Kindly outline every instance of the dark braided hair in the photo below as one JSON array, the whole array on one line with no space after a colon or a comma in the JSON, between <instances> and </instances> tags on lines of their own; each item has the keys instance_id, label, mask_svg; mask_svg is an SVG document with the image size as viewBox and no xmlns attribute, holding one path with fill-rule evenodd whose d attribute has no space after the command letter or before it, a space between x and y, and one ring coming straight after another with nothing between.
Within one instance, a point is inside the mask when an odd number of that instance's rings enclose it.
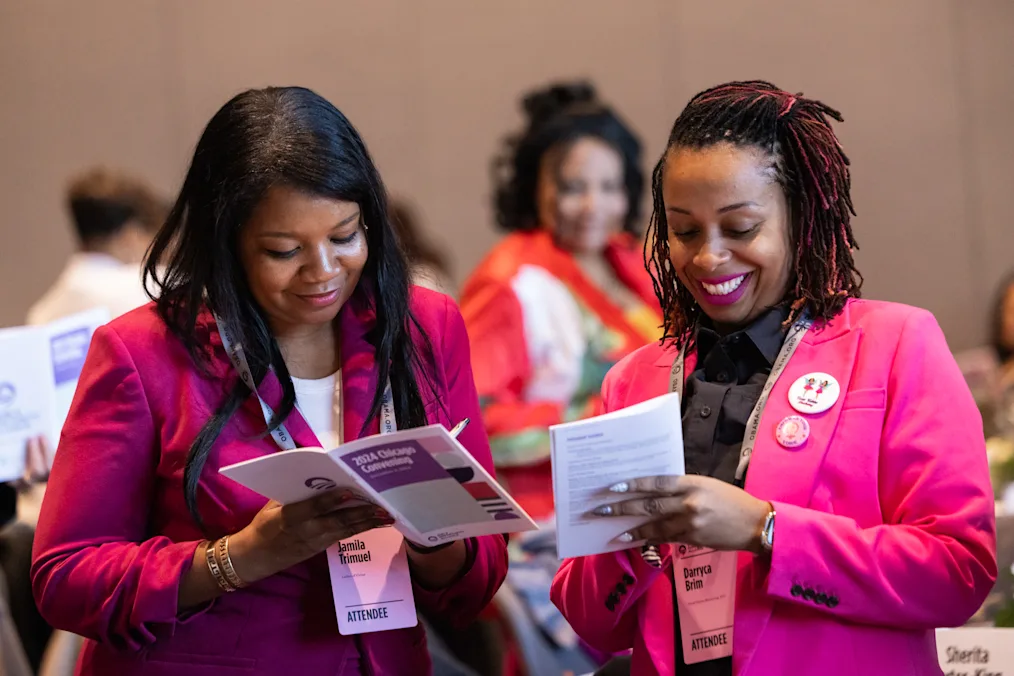
<instances>
[{"instance_id":1,"label":"dark braided hair","mask_svg":"<svg viewBox=\"0 0 1014 676\"><path fill-rule=\"evenodd\" d=\"M675 121L666 148L652 175L653 211L644 255L664 316L664 339L684 348L702 311L687 288L680 283L670 261L666 214L662 187L666 162L675 148L702 149L721 143L761 150L772 159L775 179L786 193L791 221L790 237L795 249L792 284L784 300L791 302L790 322L795 320L805 309L814 321L826 322L841 312L848 298L859 298L863 278L855 267L852 251L858 247L851 226L851 217L855 214L850 195L849 162L827 118L843 121L840 112L818 101L784 91L765 81L741 81L716 86L695 95Z\"/></svg>"},{"instance_id":2,"label":"dark braided hair","mask_svg":"<svg viewBox=\"0 0 1014 676\"><path fill-rule=\"evenodd\" d=\"M594 137L604 141L621 155L624 167L624 185L628 198L628 209L623 229L634 234L641 233L640 206L644 178L641 166L641 146L638 139L609 106L600 101L591 83L580 81L556 84L525 94L523 108L527 118L526 128L519 134L511 135L505 139L502 151L493 161L494 209L497 225L507 231L539 229L536 193L543 156L551 150L568 147L583 138Z\"/></svg>"}]
</instances>

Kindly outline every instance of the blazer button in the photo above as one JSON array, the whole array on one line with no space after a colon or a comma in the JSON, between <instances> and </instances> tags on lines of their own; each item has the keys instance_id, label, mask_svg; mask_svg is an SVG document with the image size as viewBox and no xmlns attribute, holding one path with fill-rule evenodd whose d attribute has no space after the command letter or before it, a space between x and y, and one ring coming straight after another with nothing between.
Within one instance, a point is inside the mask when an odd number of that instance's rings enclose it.
<instances>
[{"instance_id":1,"label":"blazer button","mask_svg":"<svg viewBox=\"0 0 1014 676\"><path fill-rule=\"evenodd\" d=\"M635 583L635 579L630 575L625 573L623 576L623 582L627 585L629 586L634 584Z\"/></svg>"},{"instance_id":2,"label":"blazer button","mask_svg":"<svg viewBox=\"0 0 1014 676\"><path fill-rule=\"evenodd\" d=\"M626 593L627 589L622 581L615 586L615 592L621 595Z\"/></svg>"},{"instance_id":3,"label":"blazer button","mask_svg":"<svg viewBox=\"0 0 1014 676\"><path fill-rule=\"evenodd\" d=\"M615 609L615 604L612 600L608 600L605 605L610 612L613 612Z\"/></svg>"},{"instance_id":4,"label":"blazer button","mask_svg":"<svg viewBox=\"0 0 1014 676\"><path fill-rule=\"evenodd\" d=\"M815 597L815 602L819 605L826 605L828 600L827 594L819 593Z\"/></svg>"},{"instance_id":5,"label":"blazer button","mask_svg":"<svg viewBox=\"0 0 1014 676\"><path fill-rule=\"evenodd\" d=\"M803 592L803 599L809 601L813 601L815 596L814 590L810 588L806 588Z\"/></svg>"},{"instance_id":6,"label":"blazer button","mask_svg":"<svg viewBox=\"0 0 1014 676\"><path fill-rule=\"evenodd\" d=\"M706 418L710 416L712 411L710 407L706 405L705 404L700 411L700 415L702 418Z\"/></svg>"},{"instance_id":7,"label":"blazer button","mask_svg":"<svg viewBox=\"0 0 1014 676\"><path fill-rule=\"evenodd\" d=\"M803 588L797 584L792 586L790 592L793 597L800 597L803 593Z\"/></svg>"},{"instance_id":8,"label":"blazer button","mask_svg":"<svg viewBox=\"0 0 1014 676\"><path fill-rule=\"evenodd\" d=\"M839 605L839 599L834 595L828 597L826 604L828 608L833 608Z\"/></svg>"}]
</instances>

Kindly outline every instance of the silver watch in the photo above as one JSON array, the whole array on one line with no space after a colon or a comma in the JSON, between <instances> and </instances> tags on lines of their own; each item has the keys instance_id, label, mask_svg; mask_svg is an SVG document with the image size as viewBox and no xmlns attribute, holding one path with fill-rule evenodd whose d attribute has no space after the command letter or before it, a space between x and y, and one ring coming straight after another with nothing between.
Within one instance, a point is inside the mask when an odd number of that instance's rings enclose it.
<instances>
[{"instance_id":1,"label":"silver watch","mask_svg":"<svg viewBox=\"0 0 1014 676\"><path fill-rule=\"evenodd\" d=\"M761 543L764 551L770 553L773 549L775 519L776 513L773 508L767 515L761 532Z\"/></svg>"}]
</instances>

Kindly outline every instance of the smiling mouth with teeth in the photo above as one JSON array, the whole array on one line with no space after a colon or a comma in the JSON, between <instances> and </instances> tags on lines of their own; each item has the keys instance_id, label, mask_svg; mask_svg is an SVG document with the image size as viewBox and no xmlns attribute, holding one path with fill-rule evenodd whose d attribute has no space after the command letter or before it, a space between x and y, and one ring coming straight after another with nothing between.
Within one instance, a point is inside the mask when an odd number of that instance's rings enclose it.
<instances>
[{"instance_id":1,"label":"smiling mouth with teeth","mask_svg":"<svg viewBox=\"0 0 1014 676\"><path fill-rule=\"evenodd\" d=\"M743 274L739 276L716 285L700 282L703 289L712 296L722 296L727 295L739 288L746 278L747 274Z\"/></svg>"}]
</instances>

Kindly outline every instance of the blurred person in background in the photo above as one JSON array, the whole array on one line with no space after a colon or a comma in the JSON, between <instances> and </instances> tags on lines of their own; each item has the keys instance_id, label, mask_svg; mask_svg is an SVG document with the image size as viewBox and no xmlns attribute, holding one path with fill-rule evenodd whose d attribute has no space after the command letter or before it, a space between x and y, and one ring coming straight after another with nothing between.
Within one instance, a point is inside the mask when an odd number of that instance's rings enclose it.
<instances>
[{"instance_id":1,"label":"blurred person in background","mask_svg":"<svg viewBox=\"0 0 1014 676\"><path fill-rule=\"evenodd\" d=\"M446 254L444 253L427 238L419 221L416 211L409 202L401 199L392 199L390 207L392 224L399 239L408 262L411 280L414 284L452 296L457 296Z\"/></svg>"},{"instance_id":2,"label":"blurred person in background","mask_svg":"<svg viewBox=\"0 0 1014 676\"><path fill-rule=\"evenodd\" d=\"M73 178L67 189L66 202L79 242L78 247L56 282L28 313L27 324L42 324L76 313L99 307L116 316L150 301L142 289L140 263L155 231L161 224L168 210L167 204L141 180L122 172L96 166ZM20 482L0 484L0 571L4 575L11 616L31 667L38 670L52 631L37 610L31 594L30 569L35 517L44 494L44 485L53 454L43 435L29 441L26 451L26 474Z\"/></svg>"},{"instance_id":3,"label":"blurred person in background","mask_svg":"<svg viewBox=\"0 0 1014 676\"><path fill-rule=\"evenodd\" d=\"M649 277L644 270L640 215L643 180L640 142L588 83L577 82L554 85L528 93L522 102L527 121L522 133L510 136L494 166L496 222L508 234L477 267L463 287L461 307L472 342L473 367L496 466L512 494L535 519L547 519L553 514L548 426L596 413L600 383L609 367L657 332L661 319Z\"/></svg>"},{"instance_id":4,"label":"blurred person in background","mask_svg":"<svg viewBox=\"0 0 1014 676\"><path fill-rule=\"evenodd\" d=\"M962 355L966 378L973 387L983 419L995 492L1001 512L1009 517L1014 515L1014 274L1010 274L1002 281L997 290L991 318L991 338L988 350L970 350ZM1005 519L1004 526L1010 528Z\"/></svg>"},{"instance_id":5,"label":"blurred person in background","mask_svg":"<svg viewBox=\"0 0 1014 676\"><path fill-rule=\"evenodd\" d=\"M588 82L562 82L529 92L523 97L524 129L508 137L493 167L495 221L508 235L492 250L463 286L461 307L472 343L472 363L498 475L511 493L544 529L513 538L507 593L516 593L532 619L553 643L558 665L540 665L541 674L569 669L581 674L595 664L549 599L549 587L557 566L548 426L597 413L602 379L612 365L657 334L661 319L651 282L644 268L641 211L643 181L640 141Z\"/></svg>"},{"instance_id":6,"label":"blurred person in background","mask_svg":"<svg viewBox=\"0 0 1014 676\"><path fill-rule=\"evenodd\" d=\"M30 309L27 320L28 324L43 324L68 315L99 307L106 308L113 318L150 301L142 286L140 264L155 232L167 212L167 206L142 181L125 173L98 166L86 171L72 180L67 190L66 201L78 240L78 250L73 254L54 284Z\"/></svg>"},{"instance_id":7,"label":"blurred person in background","mask_svg":"<svg viewBox=\"0 0 1014 676\"><path fill-rule=\"evenodd\" d=\"M1014 272L1006 276L997 288L991 314L989 318L989 344L956 352L955 357L972 392L982 415L986 437L1003 441L1003 447L1014 449Z\"/></svg>"},{"instance_id":8,"label":"blurred person in background","mask_svg":"<svg viewBox=\"0 0 1014 676\"><path fill-rule=\"evenodd\" d=\"M954 355L975 398L982 418L996 497L1002 504L1002 511L1014 515L1014 429L1014 274L1010 274L998 285L989 321L989 345L963 350Z\"/></svg>"},{"instance_id":9,"label":"blurred person in background","mask_svg":"<svg viewBox=\"0 0 1014 676\"><path fill-rule=\"evenodd\" d=\"M999 433L1009 438L1014 438L1014 274L1009 274L998 289L993 317L992 344L998 364L999 393L997 411L997 425Z\"/></svg>"},{"instance_id":10,"label":"blurred person in background","mask_svg":"<svg viewBox=\"0 0 1014 676\"><path fill-rule=\"evenodd\" d=\"M1014 528L1014 273L1008 273L997 288L990 328L989 358L981 360L983 366L970 381L979 382L984 393L979 407L988 436L986 442L997 505L997 553L1000 575L994 589L973 621L977 620L1002 627L1014 627Z\"/></svg>"},{"instance_id":11,"label":"blurred person in background","mask_svg":"<svg viewBox=\"0 0 1014 676\"><path fill-rule=\"evenodd\" d=\"M38 669L53 630L39 613L32 596L30 577L31 555L35 525L19 518L19 501L30 488L45 480L48 474L49 460L44 454L47 450L39 438L28 443L25 477L17 482L0 483L0 579L0 590L8 606L12 622L28 663L33 670Z\"/></svg>"},{"instance_id":12,"label":"blurred person in background","mask_svg":"<svg viewBox=\"0 0 1014 676\"><path fill-rule=\"evenodd\" d=\"M407 266L389 221L386 190L363 141L349 120L327 100L302 87L249 90L231 99L210 120L199 141L177 202L152 246L144 277L158 292L158 301L121 316L96 331L63 432L39 521L33 560L33 584L38 608L55 626L87 637L77 674L257 674L427 674L431 668L422 626L347 636L339 633L325 550L343 539L394 523L389 514L341 489L283 507L220 475L219 468L291 447L329 447L380 431L380 417L394 417L398 429L480 418L464 323L449 297L408 284ZM429 547L405 545L415 601L436 616L466 624L487 604L506 574L506 539L496 534ZM491 474L494 470L483 425L473 423L460 432L459 441ZM231 334L236 342L227 352L224 336Z\"/></svg>"}]
</instances>

